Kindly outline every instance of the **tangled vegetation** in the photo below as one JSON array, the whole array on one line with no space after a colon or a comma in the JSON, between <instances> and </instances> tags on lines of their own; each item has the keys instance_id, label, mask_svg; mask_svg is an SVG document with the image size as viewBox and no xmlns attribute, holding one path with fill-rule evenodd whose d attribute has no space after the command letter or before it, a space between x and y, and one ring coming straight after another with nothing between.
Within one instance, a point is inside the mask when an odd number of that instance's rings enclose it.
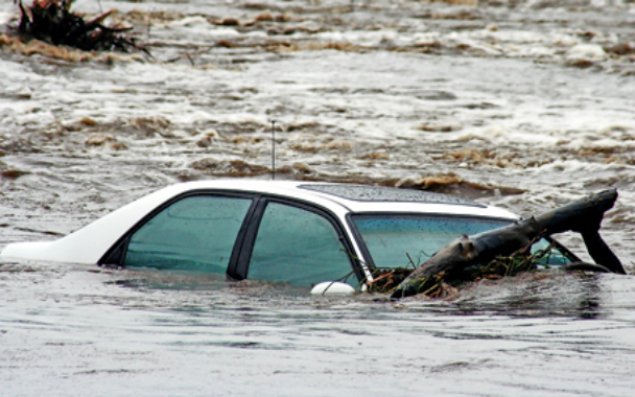
<instances>
[{"instance_id":1,"label":"tangled vegetation","mask_svg":"<svg viewBox=\"0 0 635 397\"><path fill-rule=\"evenodd\" d=\"M385 293L390 292L398 286L407 276L411 274L414 269L398 267L399 268L376 268L372 270L373 281L367 284L370 292Z\"/></svg>"},{"instance_id":2,"label":"tangled vegetation","mask_svg":"<svg viewBox=\"0 0 635 397\"><path fill-rule=\"evenodd\" d=\"M417 287L421 294L431 298L445 298L457 295L457 287L466 282L477 281L483 279L497 279L535 270L543 263L550 253L552 247L550 246L533 254L528 253L528 249L522 249L509 256L498 256L484 264L477 264L465 268L461 274L456 276L451 280L446 280L445 274L441 273L418 281L424 285ZM373 270L373 280L369 285L369 291L379 293L392 293L415 269L399 267L397 268L379 268Z\"/></svg>"},{"instance_id":3,"label":"tangled vegetation","mask_svg":"<svg viewBox=\"0 0 635 397\"><path fill-rule=\"evenodd\" d=\"M113 12L112 10L104 12L89 20L85 20L82 16L70 10L74 0L33 0L32 6L27 7L19 0L20 18L17 30L18 34L29 39L36 39L56 45L65 45L86 51L113 50L126 52L131 49L140 50L147 53L146 49L135 42L134 38L126 33L134 28L127 26L107 26L103 23Z\"/></svg>"}]
</instances>

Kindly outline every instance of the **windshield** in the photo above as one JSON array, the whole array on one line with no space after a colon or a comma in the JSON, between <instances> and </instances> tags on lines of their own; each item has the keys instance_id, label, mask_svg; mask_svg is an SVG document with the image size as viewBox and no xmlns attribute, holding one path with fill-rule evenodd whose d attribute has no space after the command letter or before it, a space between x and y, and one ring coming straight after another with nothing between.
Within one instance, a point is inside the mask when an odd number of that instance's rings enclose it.
<instances>
[{"instance_id":1,"label":"windshield","mask_svg":"<svg viewBox=\"0 0 635 397\"><path fill-rule=\"evenodd\" d=\"M377 268L400 268L409 267L413 268L424 262L440 249L462 235L470 235L509 225L513 221L464 216L444 215L398 214L358 214L352 216L352 220ZM544 265L568 263L569 261L561 252L552 249L548 256L548 262ZM532 246L532 251L549 248L549 242L543 239Z\"/></svg>"}]
</instances>

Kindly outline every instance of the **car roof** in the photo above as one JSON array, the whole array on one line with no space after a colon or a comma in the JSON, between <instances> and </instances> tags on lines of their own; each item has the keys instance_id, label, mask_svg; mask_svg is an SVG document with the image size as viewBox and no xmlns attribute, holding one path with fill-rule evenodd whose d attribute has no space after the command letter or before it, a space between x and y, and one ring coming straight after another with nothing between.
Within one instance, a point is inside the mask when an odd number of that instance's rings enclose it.
<instances>
[{"instance_id":1,"label":"car roof","mask_svg":"<svg viewBox=\"0 0 635 397\"><path fill-rule=\"evenodd\" d=\"M320 205L337 213L345 212L350 213L426 213L466 215L510 219L518 219L516 215L504 209L490 206L459 197L437 193L411 189L367 185L336 183L275 180L235 179L220 179L180 183L167 188L166 190L179 189L184 193L193 190L222 190L258 193L300 200Z\"/></svg>"}]
</instances>

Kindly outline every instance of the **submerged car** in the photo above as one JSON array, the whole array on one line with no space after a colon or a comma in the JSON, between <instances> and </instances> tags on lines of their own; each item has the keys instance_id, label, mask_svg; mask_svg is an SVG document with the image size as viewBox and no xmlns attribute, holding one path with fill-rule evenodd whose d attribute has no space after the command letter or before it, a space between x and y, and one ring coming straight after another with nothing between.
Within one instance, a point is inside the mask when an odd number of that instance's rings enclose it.
<instances>
[{"instance_id":1,"label":"submerged car","mask_svg":"<svg viewBox=\"0 0 635 397\"><path fill-rule=\"evenodd\" d=\"M426 260L438 250L461 235L469 235L505 226L517 220L517 216L506 210L450 196L422 191L373 186L309 182L236 180L185 182L170 186L141 198L56 241L14 243L5 247L0 254L1 259L15 258L93 264L126 268L149 268L224 274L232 280L253 279L287 283L302 287L328 286L340 291L364 290L379 269L412 268ZM557 244L547 259L552 264L570 263L578 258ZM534 246L545 249L550 243L541 240Z\"/></svg>"}]
</instances>

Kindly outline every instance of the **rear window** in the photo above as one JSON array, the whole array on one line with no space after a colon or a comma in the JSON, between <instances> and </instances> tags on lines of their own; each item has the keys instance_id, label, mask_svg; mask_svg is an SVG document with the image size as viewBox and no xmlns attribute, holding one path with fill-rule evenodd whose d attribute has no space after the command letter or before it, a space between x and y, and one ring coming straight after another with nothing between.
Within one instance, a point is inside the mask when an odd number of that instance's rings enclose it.
<instances>
[{"instance_id":1,"label":"rear window","mask_svg":"<svg viewBox=\"0 0 635 397\"><path fill-rule=\"evenodd\" d=\"M458 216L395 214L382 215L372 214L360 214L352 216L353 223L367 248L376 267L386 268L412 267L420 264L428 259L441 248L462 235L470 235L509 225L511 221L505 220Z\"/></svg>"}]
</instances>

